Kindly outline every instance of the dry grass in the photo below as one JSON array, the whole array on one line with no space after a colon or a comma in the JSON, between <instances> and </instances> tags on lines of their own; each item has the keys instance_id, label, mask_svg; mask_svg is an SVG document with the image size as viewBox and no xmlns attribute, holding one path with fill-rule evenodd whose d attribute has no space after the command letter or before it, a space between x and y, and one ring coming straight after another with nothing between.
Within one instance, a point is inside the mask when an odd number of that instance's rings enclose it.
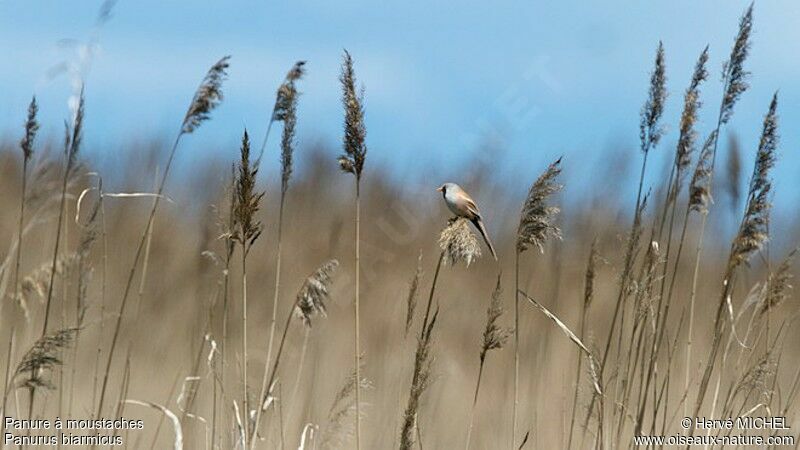
<instances>
[{"instance_id":1,"label":"dry grass","mask_svg":"<svg viewBox=\"0 0 800 450\"><path fill-rule=\"evenodd\" d=\"M366 137L363 100L349 54L345 53L341 75L344 125L343 152L327 146L294 148L298 87L305 65L297 62L278 89L270 121L284 124L280 146L265 145L264 160L281 161L280 171L252 156L246 134L233 175L229 159L193 163L174 186L166 187L181 136L198 130L221 100L228 58L214 64L196 92L173 145L160 154L133 145L126 153L125 170L89 176L94 163L78 158L83 108L78 107L66 140L66 162L60 160L61 149L34 138L38 126L34 101L25 117L22 143L0 143L0 235L0 290L6 415L40 417L124 414L145 419L145 429L124 435L132 448L257 448L531 448L612 449L629 447L633 435L686 433L676 419L688 414L719 418L744 414L796 416L800 383L796 294L791 288L798 226L770 216L774 191L770 173L780 153L778 101L774 96L762 124L742 124L762 130L760 142L741 142L728 161L728 176L714 184L719 138L750 82L746 68L753 19L751 7L742 17L721 85L706 81L710 52L702 51L681 101L682 116L667 119L667 49L659 45L640 121L641 151L627 156L642 166L629 179L630 199L609 183L580 183L569 176L570 158L526 171L531 187L527 195L503 184L481 199L497 229L497 248L507 259L480 258L480 243L466 220L449 218L439 196L431 193L429 174L411 174L398 186L378 166L365 178ZM650 176L646 158L668 139L676 139L669 177ZM729 212L713 201L713 188L734 198L738 228L731 234ZM721 99L710 129L702 128L701 97ZM475 193L506 180L491 175L458 181ZM514 352L502 349L509 334L502 313L514 304ZM747 189L739 190L740 168L756 159ZM138 280L140 296L136 310L127 307L133 283ZM149 182L164 156L167 162L152 189ZM624 173L611 162L597 173ZM284 321L279 340L273 330L276 317ZM158 432L168 418L175 433ZM663 133L677 122L675 137ZM651 185L665 195L647 195ZM533 248L547 256L528 257ZM569 195L556 197L563 184ZM493 174L491 166L473 170Z\"/></svg>"}]
</instances>

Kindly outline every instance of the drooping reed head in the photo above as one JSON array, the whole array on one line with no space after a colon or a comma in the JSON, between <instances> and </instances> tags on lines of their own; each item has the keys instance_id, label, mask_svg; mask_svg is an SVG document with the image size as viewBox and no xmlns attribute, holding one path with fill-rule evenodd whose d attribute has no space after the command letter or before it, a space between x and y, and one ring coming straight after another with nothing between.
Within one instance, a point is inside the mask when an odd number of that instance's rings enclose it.
<instances>
[{"instance_id":1,"label":"drooping reed head","mask_svg":"<svg viewBox=\"0 0 800 450\"><path fill-rule=\"evenodd\" d=\"M417 262L417 265L414 276L409 284L409 289L406 301L407 308L406 309L405 334L407 335L413 323L414 313L416 308L419 286L422 275L422 253L420 252Z\"/></svg>"},{"instance_id":2,"label":"drooping reed head","mask_svg":"<svg viewBox=\"0 0 800 450\"><path fill-rule=\"evenodd\" d=\"M778 307L786 300L791 297L789 292L792 288L791 281L793 277L792 270L792 265L798 249L793 249L787 256L775 272L770 274L767 280L765 295L759 309L760 314L764 314Z\"/></svg>"},{"instance_id":3,"label":"drooping reed head","mask_svg":"<svg viewBox=\"0 0 800 450\"><path fill-rule=\"evenodd\" d=\"M504 312L501 296L502 292L500 280L500 276L498 275L495 289L492 293L489 306L487 309L487 320L483 335L483 339L481 349L479 356L481 361L485 360L486 355L489 351L502 348L512 334L512 330L499 325L498 321Z\"/></svg>"},{"instance_id":4,"label":"drooping reed head","mask_svg":"<svg viewBox=\"0 0 800 450\"><path fill-rule=\"evenodd\" d=\"M469 227L469 221L465 218L459 217L449 223L441 232L439 240L439 246L444 254L444 258L445 263L454 266L461 262L468 267L472 262L481 256L481 249L478 239Z\"/></svg>"},{"instance_id":5,"label":"drooping reed head","mask_svg":"<svg viewBox=\"0 0 800 450\"><path fill-rule=\"evenodd\" d=\"M682 180L691 162L695 147L696 136L695 125L697 121L697 115L702 103L700 100L700 84L706 79L708 74L705 66L708 59L708 47L706 47L701 54L696 63L690 84L685 93L684 98L684 106L680 121L680 133L677 146L675 162L677 178L676 181L676 186L682 186ZM676 197L678 193L677 190L672 195Z\"/></svg>"},{"instance_id":6,"label":"drooping reed head","mask_svg":"<svg viewBox=\"0 0 800 450\"><path fill-rule=\"evenodd\" d=\"M555 216L561 211L558 207L550 205L550 197L562 189L562 185L555 180L561 172L561 158L549 165L542 175L531 186L521 212L517 233L517 240L516 247L518 252L522 253L531 246L535 246L543 253L544 244L549 237L561 239L561 231L555 224Z\"/></svg>"},{"instance_id":7,"label":"drooping reed head","mask_svg":"<svg viewBox=\"0 0 800 450\"><path fill-rule=\"evenodd\" d=\"M709 135L704 144L697 161L690 184L689 191L689 206L690 210L703 214L707 214L709 205L713 202L711 194L711 183L713 170L714 145L718 131L714 130Z\"/></svg>"},{"instance_id":8,"label":"drooping reed head","mask_svg":"<svg viewBox=\"0 0 800 450\"><path fill-rule=\"evenodd\" d=\"M78 330L77 328L68 328L53 332L44 336L35 342L33 346L27 351L14 371L14 378L22 376L26 376L22 386L30 388L53 388L52 383L44 377L44 372L52 369L63 364L63 362L60 358L63 349L69 346Z\"/></svg>"},{"instance_id":9,"label":"drooping reed head","mask_svg":"<svg viewBox=\"0 0 800 450\"><path fill-rule=\"evenodd\" d=\"M723 80L726 84L726 86L720 111L720 123L723 124L727 123L733 113L733 109L735 104L740 97L749 87L747 80L749 76L749 72L744 69L744 64L747 58L751 44L750 39L753 21L753 3L747 9L740 19L738 32L729 58L723 65Z\"/></svg>"},{"instance_id":10,"label":"drooping reed head","mask_svg":"<svg viewBox=\"0 0 800 450\"><path fill-rule=\"evenodd\" d=\"M343 144L344 154L340 155L338 161L341 169L345 172L354 174L357 180L360 180L367 151L366 140L366 129L364 121L363 92L356 92L356 79L351 56L345 49L340 78L343 93L342 100L345 111L344 133Z\"/></svg>"},{"instance_id":11,"label":"drooping reed head","mask_svg":"<svg viewBox=\"0 0 800 450\"><path fill-rule=\"evenodd\" d=\"M29 161L33 154L33 149L35 137L39 127L37 119L38 106L34 95L29 105L27 113L27 118L25 124L25 133L19 144L22 150L25 161Z\"/></svg>"},{"instance_id":12,"label":"drooping reed head","mask_svg":"<svg viewBox=\"0 0 800 450\"><path fill-rule=\"evenodd\" d=\"M299 95L295 85L295 81L300 79L304 73L304 67L305 61L298 61L288 73L284 82L279 88L276 97L276 101L273 113L273 120L283 121L283 130L281 142L281 159L282 171L281 182L282 193L286 193L291 176L293 167L293 159L297 104Z\"/></svg>"},{"instance_id":13,"label":"drooping reed head","mask_svg":"<svg viewBox=\"0 0 800 450\"><path fill-rule=\"evenodd\" d=\"M584 308L588 310L594 298L594 289L597 261L599 257L597 249L597 239L595 238L592 242L584 279Z\"/></svg>"},{"instance_id":14,"label":"drooping reed head","mask_svg":"<svg viewBox=\"0 0 800 450\"><path fill-rule=\"evenodd\" d=\"M768 112L765 117L754 168L748 191L748 200L741 226L738 234L734 241L731 257L731 264L735 266L746 262L754 252L761 249L765 242L769 239L768 230L769 217L771 205L769 197L772 185L769 172L775 163L778 141L777 92L772 99Z\"/></svg>"},{"instance_id":15,"label":"drooping reed head","mask_svg":"<svg viewBox=\"0 0 800 450\"><path fill-rule=\"evenodd\" d=\"M408 403L403 415L403 423L401 428L400 443L399 450L411 450L414 446L416 440L414 431L417 429L417 418L422 394L426 391L429 386L431 381L433 356L432 352L433 336L433 332L439 312L438 307L433 314L428 324L424 324L425 327L419 339L415 357L414 371L412 383L410 390Z\"/></svg>"},{"instance_id":16,"label":"drooping reed head","mask_svg":"<svg viewBox=\"0 0 800 450\"><path fill-rule=\"evenodd\" d=\"M640 140L641 150L645 153L657 145L663 133L663 129L659 122L663 112L667 95L666 86L666 70L663 43L659 42L656 55L653 72L651 74L648 97L642 108L640 115Z\"/></svg>"},{"instance_id":17,"label":"drooping reed head","mask_svg":"<svg viewBox=\"0 0 800 450\"><path fill-rule=\"evenodd\" d=\"M243 135L240 152L240 160L235 189L234 218L234 232L232 238L242 246L244 251L248 252L251 245L260 236L262 229L262 224L256 217L264 192L256 192L256 176L259 168L251 166L250 159L250 142L246 129Z\"/></svg>"},{"instance_id":18,"label":"drooping reed head","mask_svg":"<svg viewBox=\"0 0 800 450\"><path fill-rule=\"evenodd\" d=\"M295 315L301 319L305 325L310 327L312 318L318 315L326 317L326 303L329 299L329 292L331 281L335 271L339 264L337 260L332 259L326 262L307 278L297 295L295 310Z\"/></svg>"},{"instance_id":19,"label":"drooping reed head","mask_svg":"<svg viewBox=\"0 0 800 450\"><path fill-rule=\"evenodd\" d=\"M192 101L185 115L181 129L181 134L189 134L196 130L202 123L210 118L211 111L217 107L223 99L222 84L226 80L230 56L225 56L215 63L208 71L195 93Z\"/></svg>"},{"instance_id":20,"label":"drooping reed head","mask_svg":"<svg viewBox=\"0 0 800 450\"><path fill-rule=\"evenodd\" d=\"M83 125L85 113L85 100L83 87L81 87L78 104L73 121L71 131L71 135L68 141L68 146L65 142L68 162L68 168L74 167L83 137Z\"/></svg>"}]
</instances>

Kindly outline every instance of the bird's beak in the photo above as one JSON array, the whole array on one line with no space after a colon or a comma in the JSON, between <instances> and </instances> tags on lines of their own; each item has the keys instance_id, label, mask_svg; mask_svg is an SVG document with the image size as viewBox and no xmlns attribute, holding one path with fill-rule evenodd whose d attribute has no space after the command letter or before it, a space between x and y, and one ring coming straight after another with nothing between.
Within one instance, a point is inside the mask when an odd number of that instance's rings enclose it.
<instances>
[{"instance_id":1,"label":"bird's beak","mask_svg":"<svg viewBox=\"0 0 800 450\"><path fill-rule=\"evenodd\" d=\"M436 191L441 192L443 192L444 188L441 186L437 188L436 187Z\"/></svg>"}]
</instances>

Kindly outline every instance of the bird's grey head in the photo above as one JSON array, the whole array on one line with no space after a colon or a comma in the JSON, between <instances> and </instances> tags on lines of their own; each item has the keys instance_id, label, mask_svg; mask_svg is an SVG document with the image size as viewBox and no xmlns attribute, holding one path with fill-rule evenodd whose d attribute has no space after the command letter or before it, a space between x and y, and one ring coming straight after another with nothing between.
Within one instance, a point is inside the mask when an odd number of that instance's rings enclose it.
<instances>
[{"instance_id":1,"label":"bird's grey head","mask_svg":"<svg viewBox=\"0 0 800 450\"><path fill-rule=\"evenodd\" d=\"M453 191L459 188L458 184L447 182L449 183L445 183L436 189L436 190L445 194L449 191Z\"/></svg>"}]
</instances>

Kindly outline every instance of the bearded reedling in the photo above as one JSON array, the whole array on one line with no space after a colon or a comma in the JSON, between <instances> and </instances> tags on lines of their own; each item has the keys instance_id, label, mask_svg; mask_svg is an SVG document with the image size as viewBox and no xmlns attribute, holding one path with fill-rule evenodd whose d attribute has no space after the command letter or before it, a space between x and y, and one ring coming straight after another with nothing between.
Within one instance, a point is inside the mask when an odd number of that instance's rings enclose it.
<instances>
[{"instance_id":1,"label":"bearded reedling","mask_svg":"<svg viewBox=\"0 0 800 450\"><path fill-rule=\"evenodd\" d=\"M456 216L465 218L471 221L481 234L495 260L497 260L497 256L482 219L481 214L474 200L457 184L448 182L440 186L437 191L442 192L444 200L448 207Z\"/></svg>"}]
</instances>

